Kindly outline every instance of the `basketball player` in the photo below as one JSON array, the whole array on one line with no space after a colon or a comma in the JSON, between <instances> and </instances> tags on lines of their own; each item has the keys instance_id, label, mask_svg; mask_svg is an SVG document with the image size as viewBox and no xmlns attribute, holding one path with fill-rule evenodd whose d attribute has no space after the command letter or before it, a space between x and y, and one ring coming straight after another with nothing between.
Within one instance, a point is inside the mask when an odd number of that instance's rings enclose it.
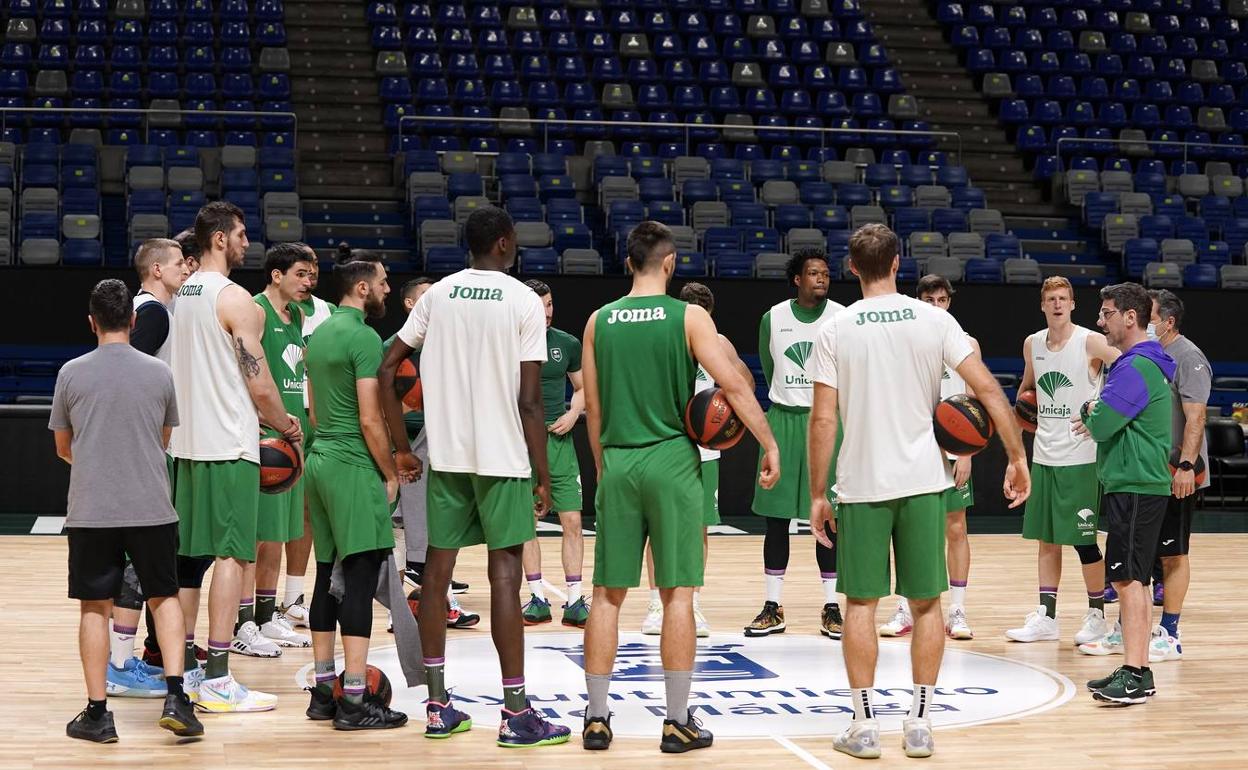
<instances>
[{"instance_id":1,"label":"basketball player","mask_svg":"<svg viewBox=\"0 0 1248 770\"><path fill-rule=\"evenodd\" d=\"M194 227L185 230L179 233L172 239L179 245L186 263L188 273L192 274L198 271L200 267L200 261L201 251L196 241Z\"/></svg>"},{"instance_id":2,"label":"basketball player","mask_svg":"<svg viewBox=\"0 0 1248 770\"><path fill-rule=\"evenodd\" d=\"M879 647L873 621L878 600L892 592L889 579L890 548L895 556L896 592L908 599L915 622L912 642L913 706L903 725L903 746L907 756L924 757L933 753L930 711L944 646L940 596L948 587L945 559L945 493L953 484L951 469L935 439L931 423L945 366L953 370L977 393L997 427L1009 459L1002 491L1017 507L1030 492L1026 456L1008 401L953 316L920 301L896 293L899 247L895 234L883 225L869 224L854 233L850 241L850 268L859 278L864 298L832 317L819 331L813 361L815 388L809 435L811 530L816 539L828 540L824 525L834 523L832 505L823 493L843 414L845 439L836 471L836 524L841 540L837 563L847 599L843 648L854 711L853 723L834 741L834 749L861 758L880 757L879 729L870 702Z\"/></svg>"},{"instance_id":3,"label":"basketball player","mask_svg":"<svg viewBox=\"0 0 1248 770\"><path fill-rule=\"evenodd\" d=\"M161 645L169 656L160 726L182 736L202 735L203 729L184 690L179 648L184 624L176 595L177 515L170 503L164 448L171 428L179 423L173 380L167 365L130 347L128 336L135 317L130 292L120 280L107 279L98 283L91 292L89 321L98 343L96 350L66 363L57 376L49 425L54 434L57 455L71 466L66 525L69 547L69 596L81 603L79 644L89 704L65 729L69 737L103 743L117 742L118 736L105 700L109 645L107 620L128 558L147 592Z\"/></svg>"},{"instance_id":4,"label":"basketball player","mask_svg":"<svg viewBox=\"0 0 1248 770\"><path fill-rule=\"evenodd\" d=\"M230 675L228 657L243 586L244 566L255 559L259 501L259 421L276 428L291 442L302 438L300 420L285 411L281 396L264 362L262 317L248 292L227 278L231 270L242 264L248 243L243 212L226 201L205 204L196 217L195 238L202 251L201 268L180 287L173 321L171 366L176 389L182 396L181 424L173 430L169 453L175 458L174 503L180 518L180 553L187 556L216 558L209 598L209 648L205 677L197 705L208 712L267 711L276 705L276 696L247 689Z\"/></svg>"},{"instance_id":5,"label":"basketball player","mask_svg":"<svg viewBox=\"0 0 1248 770\"><path fill-rule=\"evenodd\" d=\"M1173 482L1167 466L1171 447L1172 396L1170 387L1177 365L1158 342L1147 338L1146 327L1152 312L1152 299L1140 284L1124 283L1102 288L1098 326L1104 331L1108 343L1124 352L1108 369L1102 393L1070 419L1075 433L1097 442L1097 472L1104 491L1107 573L1119 595L1121 633L1125 664L1106 677L1086 682L1095 700L1120 705L1142 704L1156 691L1148 657L1151 606L1149 584Z\"/></svg>"},{"instance_id":6,"label":"basketball player","mask_svg":"<svg viewBox=\"0 0 1248 770\"><path fill-rule=\"evenodd\" d=\"M418 617L428 685L426 737L445 738L472 727L469 717L452 706L445 682L445 597L459 548L485 543L488 550L492 635L498 652L502 676L503 701L497 745L520 748L567 742L570 729L552 724L527 702L524 674L524 629L518 600L523 544L535 536L534 496L538 497L537 515L543 515L551 506L541 392L541 366L546 360L545 325L540 299L529 288L506 274L516 260L516 234L510 215L496 207L476 209L466 221L464 231L473 266L439 281L421 297L389 350L379 371L380 388L392 437L403 436L402 407L393 386L397 366L415 350L421 349L421 375L429 444L428 519L429 544ZM420 463L401 439L396 448L396 465L406 481L419 473Z\"/></svg>"},{"instance_id":7,"label":"basketball player","mask_svg":"<svg viewBox=\"0 0 1248 770\"><path fill-rule=\"evenodd\" d=\"M719 487L719 465L720 451L698 446L702 484L703 542L704 566L709 556L708 527L720 524L718 501ZM660 592L655 583L652 550L647 542L646 559L650 597L646 615L642 624L642 634L660 635L663 623L663 608ZM710 316L714 309L714 296L708 287L698 282L688 282L681 287L680 298L684 302L700 305ZM700 606L701 586L694 588L693 605L696 637L701 638L709 637L710 627ZM754 381L753 374L740 359L730 341L720 333L718 337L727 354L734 363L734 367L752 388ZM694 394L713 388L716 384L699 363L694 384Z\"/></svg>"},{"instance_id":8,"label":"basketball player","mask_svg":"<svg viewBox=\"0 0 1248 770\"><path fill-rule=\"evenodd\" d=\"M800 249L790 259L785 271L790 285L797 287L797 298L776 304L763 316L759 330L759 351L772 405L766 417L781 449L781 463L787 472L772 490L757 485L751 510L767 519L763 550L766 593L763 609L744 630L745 636L754 637L784 632L786 626L781 594L790 554L790 522L807 519L810 503L807 495L806 434L813 388L806 367L819 326L844 307L827 299L830 276L826 255L822 250ZM824 595L820 632L833 640L841 637L842 619L837 597L836 536L834 532L816 543L815 549Z\"/></svg>"},{"instance_id":9,"label":"basketball player","mask_svg":"<svg viewBox=\"0 0 1248 770\"><path fill-rule=\"evenodd\" d=\"M1039 606L1027 617L1023 626L1005 631L1008 639L1023 642L1060 639L1055 608L1065 546L1073 546L1080 560L1089 605L1081 627L1074 637L1076 645L1094 643L1110 631L1104 615L1104 584L1105 563L1096 539L1101 493L1096 474L1096 443L1072 433L1068 419L1098 393L1103 368L1117 359L1119 352L1108 345L1103 335L1072 323L1075 305L1071 283L1062 276L1047 277L1040 291L1047 328L1026 338L1023 345L1024 374L1018 392L1035 389L1037 402L1037 427L1033 447L1033 492L1024 509L1023 537L1038 541Z\"/></svg>"},{"instance_id":10,"label":"basketball player","mask_svg":"<svg viewBox=\"0 0 1248 770\"><path fill-rule=\"evenodd\" d=\"M553 327L553 297L549 286L540 280L530 279L524 283L541 299L545 313L547 358L542 367L542 390L547 436L547 455L550 468L552 504L562 529L562 545L561 554L566 584L566 600L563 606L562 625L584 629L590 609L582 594L583 540L581 522L582 493L580 469L571 432L584 409L581 364L581 343L575 336ZM522 609L524 624L529 625L551 622L552 616L543 585L539 539L535 537L524 545L523 567L532 598ZM566 385L572 383L573 391L570 403L565 401Z\"/></svg>"},{"instance_id":11,"label":"basketball player","mask_svg":"<svg viewBox=\"0 0 1248 770\"><path fill-rule=\"evenodd\" d=\"M749 384L735 371L708 313L700 307L671 298L666 293L675 268L675 248L669 228L651 220L635 226L627 239L627 265L632 275L631 293L591 314L585 329L583 365L589 440L599 474L593 603L585 635L585 672L589 699L583 727L583 748L604 751L611 743L609 686L618 644L618 614L629 589L639 584L643 549L648 539L654 554L655 578L664 607L661 654L667 700L660 750L675 754L711 746L714 737L694 717L688 705L696 645L692 605L693 589L703 583L702 498L699 455L685 432L683 417L699 364L722 387L734 411L763 447L759 484L766 490L775 486L780 473L781 453Z\"/></svg>"},{"instance_id":12,"label":"basketball player","mask_svg":"<svg viewBox=\"0 0 1248 770\"><path fill-rule=\"evenodd\" d=\"M377 369L383 356L380 336L366 324L366 318L383 318L389 288L384 265L376 255L358 251L336 267L342 292L339 305L308 342L306 361L312 420L319 434L306 460L306 497L311 517L316 561L316 581L309 615L314 647L315 684L306 713L311 720L333 720L335 729L352 730L399 728L407 723L407 715L389 708L379 699L365 697L367 661L372 624L372 604L380 572L395 544L389 513L397 501L399 482L391 452L391 443L379 404ZM345 660L342 698L335 703L332 692L335 675L335 631L340 627ZM344 589L339 602L329 592L336 561L341 567Z\"/></svg>"}]
</instances>

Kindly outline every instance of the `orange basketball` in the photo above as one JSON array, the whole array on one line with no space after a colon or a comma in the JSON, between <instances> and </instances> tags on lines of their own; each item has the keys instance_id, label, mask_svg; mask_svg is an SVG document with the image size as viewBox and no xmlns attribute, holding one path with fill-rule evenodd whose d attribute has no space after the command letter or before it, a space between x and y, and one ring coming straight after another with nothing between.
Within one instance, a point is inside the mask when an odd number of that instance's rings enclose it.
<instances>
[{"instance_id":1,"label":"orange basketball","mask_svg":"<svg viewBox=\"0 0 1248 770\"><path fill-rule=\"evenodd\" d=\"M745 434L745 427L732 408L721 388L713 387L698 392L687 403L684 419L687 435L696 443L708 449L717 450L724 450L736 445Z\"/></svg>"},{"instance_id":2,"label":"orange basketball","mask_svg":"<svg viewBox=\"0 0 1248 770\"><path fill-rule=\"evenodd\" d=\"M1206 467L1203 458L1198 454L1193 464L1194 480L1197 486L1203 484L1206 477ZM1181 460L1181 451L1177 448L1172 450L1169 460L1169 470L1172 476L1178 471L1178 466Z\"/></svg>"},{"instance_id":3,"label":"orange basketball","mask_svg":"<svg viewBox=\"0 0 1248 770\"><path fill-rule=\"evenodd\" d=\"M288 490L297 482L302 472L302 456L288 441L280 437L271 437L260 440L260 491L269 494L279 494Z\"/></svg>"},{"instance_id":4,"label":"orange basketball","mask_svg":"<svg viewBox=\"0 0 1248 770\"><path fill-rule=\"evenodd\" d=\"M941 448L954 455L965 456L974 455L986 447L995 430L993 423L982 403L978 400L964 394L958 394L942 401L937 405L933 419L933 425L937 441Z\"/></svg>"},{"instance_id":5,"label":"orange basketball","mask_svg":"<svg viewBox=\"0 0 1248 770\"><path fill-rule=\"evenodd\" d=\"M391 703L393 692L391 684L384 672L380 669L372 665L367 665L366 669L365 692L366 696L378 699L387 706ZM345 672L338 675L333 687L333 696L336 701L342 698L344 684Z\"/></svg>"},{"instance_id":6,"label":"orange basketball","mask_svg":"<svg viewBox=\"0 0 1248 770\"><path fill-rule=\"evenodd\" d=\"M399 398L405 405L414 410L423 410L423 390L419 373L416 368L410 360L405 359L400 364L396 373L394 383L395 390Z\"/></svg>"},{"instance_id":7,"label":"orange basketball","mask_svg":"<svg viewBox=\"0 0 1248 770\"><path fill-rule=\"evenodd\" d=\"M1034 389L1018 392L1014 407L1016 416L1022 429L1034 433L1038 426L1038 412L1037 395Z\"/></svg>"}]
</instances>

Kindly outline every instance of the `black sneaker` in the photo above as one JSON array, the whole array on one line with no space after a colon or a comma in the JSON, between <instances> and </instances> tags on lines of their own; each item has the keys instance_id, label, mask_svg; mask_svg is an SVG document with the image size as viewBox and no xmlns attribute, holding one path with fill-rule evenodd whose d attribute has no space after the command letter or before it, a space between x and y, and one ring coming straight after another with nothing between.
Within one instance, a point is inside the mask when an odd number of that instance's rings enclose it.
<instances>
[{"instance_id":1,"label":"black sneaker","mask_svg":"<svg viewBox=\"0 0 1248 770\"><path fill-rule=\"evenodd\" d=\"M349 730L389 729L404 726L408 720L407 715L391 709L377 698L366 698L359 704L353 704L344 699L337 704L337 712L333 719L334 729Z\"/></svg>"},{"instance_id":2,"label":"black sneaker","mask_svg":"<svg viewBox=\"0 0 1248 770\"><path fill-rule=\"evenodd\" d=\"M660 750L665 753L682 753L687 751L710 747L713 742L713 736L711 732L703 728L698 720L689 711L685 724L679 724L673 720L664 720Z\"/></svg>"},{"instance_id":3,"label":"black sneaker","mask_svg":"<svg viewBox=\"0 0 1248 770\"><path fill-rule=\"evenodd\" d=\"M66 733L68 737L80 739L98 743L113 743L119 740L115 727L113 713L106 711L99 720L90 719L85 708L66 726Z\"/></svg>"},{"instance_id":4,"label":"black sneaker","mask_svg":"<svg viewBox=\"0 0 1248 770\"><path fill-rule=\"evenodd\" d=\"M331 693L324 693L321 689L314 687L304 687L306 691L310 692L310 701L305 713L308 718L315 721L324 721L334 719L338 710L338 706Z\"/></svg>"},{"instance_id":5,"label":"black sneaker","mask_svg":"<svg viewBox=\"0 0 1248 770\"><path fill-rule=\"evenodd\" d=\"M613 738L613 733L610 726L610 716L606 718L596 717L589 717L585 719L583 727L582 738L583 748L587 750L605 750L609 748Z\"/></svg>"},{"instance_id":6,"label":"black sneaker","mask_svg":"<svg viewBox=\"0 0 1248 770\"><path fill-rule=\"evenodd\" d=\"M829 603L824 605L822 612L820 633L831 639L838 640L842 638L843 626L843 620L838 603Z\"/></svg>"},{"instance_id":7,"label":"black sneaker","mask_svg":"<svg viewBox=\"0 0 1248 770\"><path fill-rule=\"evenodd\" d=\"M162 714L158 722L159 726L172 732L176 735L184 737L202 736L204 731L202 723L195 717L193 705L185 694L177 695L170 692L165 698Z\"/></svg>"},{"instance_id":8,"label":"black sneaker","mask_svg":"<svg viewBox=\"0 0 1248 770\"><path fill-rule=\"evenodd\" d=\"M422 572L409 568L404 568L404 579L413 586L418 588L421 586L422 576ZM462 594L467 592L469 588L469 584L452 579L451 584L451 592L454 594Z\"/></svg>"},{"instance_id":9,"label":"black sneaker","mask_svg":"<svg viewBox=\"0 0 1248 770\"><path fill-rule=\"evenodd\" d=\"M763 608L753 621L744 628L744 635L748 637L757 637L769 635L775 633L783 633L786 627L783 608L777 602L765 601Z\"/></svg>"}]
</instances>

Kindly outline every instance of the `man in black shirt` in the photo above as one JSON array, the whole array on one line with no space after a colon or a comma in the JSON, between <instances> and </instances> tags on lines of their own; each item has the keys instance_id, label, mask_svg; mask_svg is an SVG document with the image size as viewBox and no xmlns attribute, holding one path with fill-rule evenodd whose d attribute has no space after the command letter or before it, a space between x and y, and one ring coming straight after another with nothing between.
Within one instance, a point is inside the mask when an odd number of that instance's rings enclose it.
<instances>
[{"instance_id":1,"label":"man in black shirt","mask_svg":"<svg viewBox=\"0 0 1248 770\"><path fill-rule=\"evenodd\" d=\"M168 362L168 351L166 347L170 325L170 307L175 293L190 274L183 252L176 241L162 238L149 240L141 244L134 258L134 265L141 282L140 291L134 296L135 324L131 334L131 345L137 349Z\"/></svg>"}]
</instances>

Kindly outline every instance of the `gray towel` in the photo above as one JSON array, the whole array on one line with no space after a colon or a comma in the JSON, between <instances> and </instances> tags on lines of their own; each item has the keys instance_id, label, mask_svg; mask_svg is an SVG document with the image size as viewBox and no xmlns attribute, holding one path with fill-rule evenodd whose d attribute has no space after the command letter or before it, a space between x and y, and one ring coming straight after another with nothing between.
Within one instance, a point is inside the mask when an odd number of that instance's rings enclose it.
<instances>
[{"instance_id":1,"label":"gray towel","mask_svg":"<svg viewBox=\"0 0 1248 770\"><path fill-rule=\"evenodd\" d=\"M408 688L426 684L421 642L417 622L409 608L404 591L404 586L394 556L391 552L380 567L375 598L391 612L398 657ZM330 595L341 603L345 587L340 560L336 561L331 576Z\"/></svg>"}]
</instances>

